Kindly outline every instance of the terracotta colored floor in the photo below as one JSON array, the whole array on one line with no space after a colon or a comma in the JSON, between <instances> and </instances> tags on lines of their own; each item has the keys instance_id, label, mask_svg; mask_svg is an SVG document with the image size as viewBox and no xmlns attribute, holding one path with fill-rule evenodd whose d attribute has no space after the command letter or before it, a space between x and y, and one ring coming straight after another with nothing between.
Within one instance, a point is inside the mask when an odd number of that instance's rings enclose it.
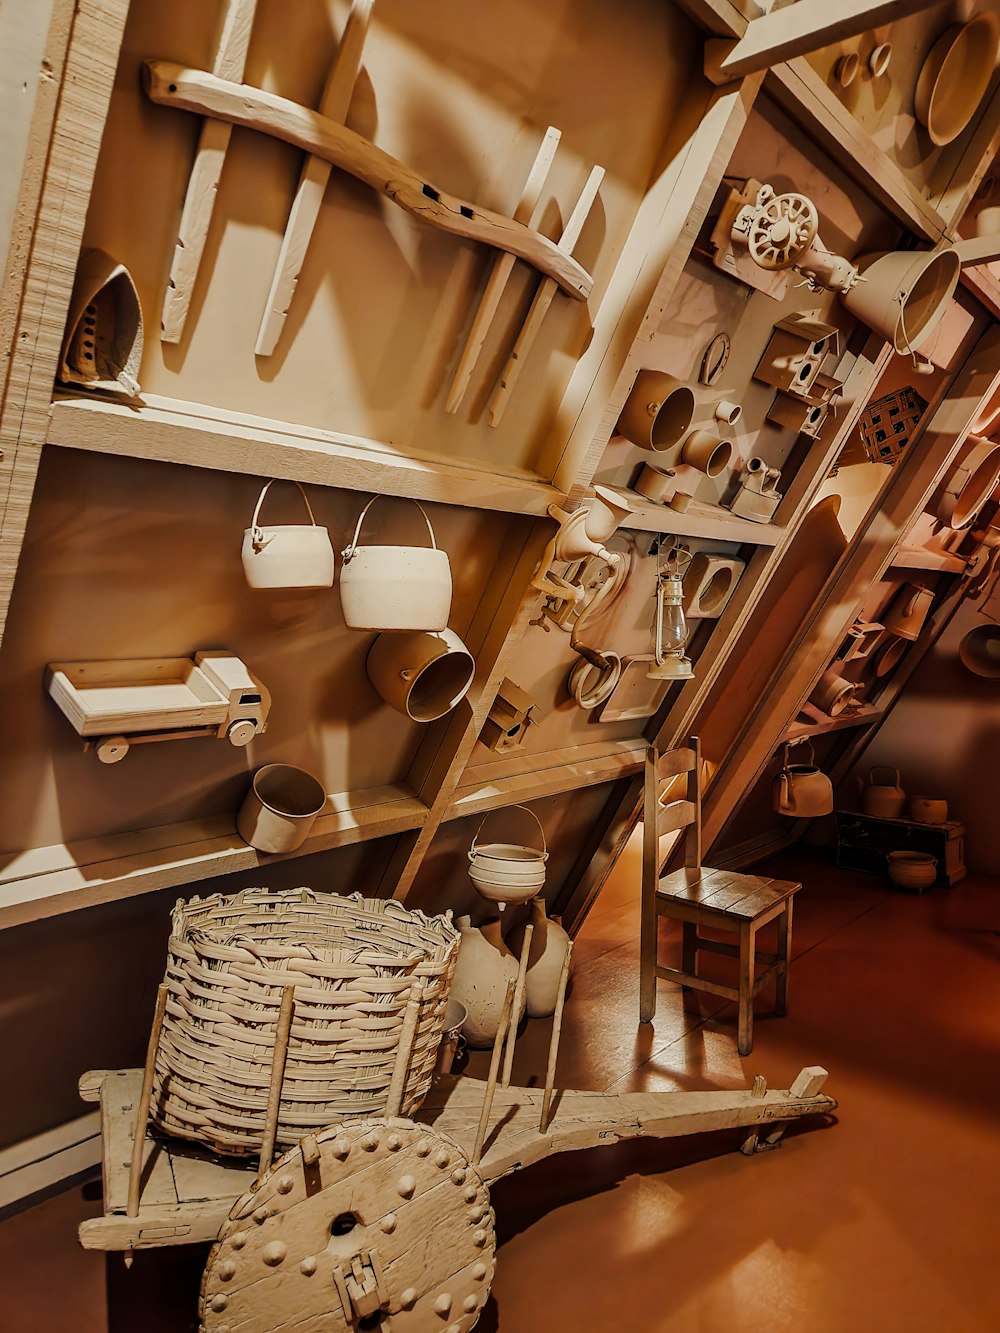
<instances>
[{"instance_id":1,"label":"terracotta colored floor","mask_svg":"<svg viewBox=\"0 0 1000 1333\"><path fill-rule=\"evenodd\" d=\"M955 889L913 897L890 892L874 878L842 872L802 856L773 863L775 873L803 878L807 886L797 900L791 1014L783 1021L766 1017L767 995L760 996L754 1053L742 1062L735 1052L735 1014L724 1002L662 986L656 1025L636 1031L638 848L631 848L581 933L560 1059L559 1083L580 1088L648 1089L742 1087L758 1071L774 1086L785 1086L803 1064L821 1063L831 1070L827 1090L842 1102L837 1122L788 1135L780 1151L744 1159L732 1134L621 1146L553 1159L493 1187L500 1245L497 1281L476 1333L624 1333L801 1333L991 1333L1000 1328L1000 1285L996 1230L1000 1206L1000 881L973 876ZM98 1206L76 1189L0 1224L0 1328L5 1333L155 1333L191 1329L201 1254L193 1249L138 1256L131 1274L115 1259L108 1269L114 1319L106 1321L103 1263L74 1246L75 1223ZM543 1067L548 1024L535 1023L519 1042L514 1081L531 1082Z\"/></svg>"}]
</instances>

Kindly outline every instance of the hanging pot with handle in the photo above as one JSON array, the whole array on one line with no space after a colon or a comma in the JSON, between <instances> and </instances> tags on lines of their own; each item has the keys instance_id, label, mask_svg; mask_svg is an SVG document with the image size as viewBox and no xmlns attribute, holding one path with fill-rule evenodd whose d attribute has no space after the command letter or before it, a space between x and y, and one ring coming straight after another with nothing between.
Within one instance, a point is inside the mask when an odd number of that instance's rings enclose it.
<instances>
[{"instance_id":1,"label":"hanging pot with handle","mask_svg":"<svg viewBox=\"0 0 1000 1333\"><path fill-rule=\"evenodd\" d=\"M933 594L931 590L907 582L893 602L884 620L885 629L893 635L913 642L918 638L933 601Z\"/></svg>"},{"instance_id":2,"label":"hanging pot with handle","mask_svg":"<svg viewBox=\"0 0 1000 1333\"><path fill-rule=\"evenodd\" d=\"M862 788L861 804L864 813L873 817L887 819L902 819L906 806L906 794L901 785L899 770L886 767L875 766L870 770L867 781Z\"/></svg>"},{"instance_id":3,"label":"hanging pot with handle","mask_svg":"<svg viewBox=\"0 0 1000 1333\"><path fill-rule=\"evenodd\" d=\"M541 840L541 850L522 844L493 842L482 844L478 841L489 815L481 823L468 854L470 878L479 893L488 900L500 904L501 911L506 903L520 903L534 898L544 886L548 853L543 827L535 814L528 807L517 805L508 808L522 810L536 822Z\"/></svg>"},{"instance_id":4,"label":"hanging pot with handle","mask_svg":"<svg viewBox=\"0 0 1000 1333\"><path fill-rule=\"evenodd\" d=\"M344 549L340 584L341 598L345 623L351 628L376 631L401 630L438 632L446 629L452 601L452 576L448 554L437 548L433 528L425 511L418 501L412 500L423 516L431 543L430 547L375 545L360 545L362 524L370 508L381 496L374 496L362 509L351 543Z\"/></svg>"},{"instance_id":5,"label":"hanging pot with handle","mask_svg":"<svg viewBox=\"0 0 1000 1333\"><path fill-rule=\"evenodd\" d=\"M305 491L298 481L293 483L300 491L309 519L308 524L262 526L260 519L263 502L273 481L268 481L261 490L249 528L243 532L242 562L247 582L251 587L265 589L290 588L316 588L333 586L335 571L335 556L327 528L317 525Z\"/></svg>"},{"instance_id":6,"label":"hanging pot with handle","mask_svg":"<svg viewBox=\"0 0 1000 1333\"><path fill-rule=\"evenodd\" d=\"M789 764L790 746L785 746L783 767L772 783L772 803L776 812L783 815L800 818L815 818L832 813L834 806L834 793L831 779L816 765L813 747L810 741L808 747L808 762L797 764Z\"/></svg>"},{"instance_id":7,"label":"hanging pot with handle","mask_svg":"<svg viewBox=\"0 0 1000 1333\"><path fill-rule=\"evenodd\" d=\"M454 631L447 629L442 632L424 632L382 633L375 638L369 651L366 665L369 679L387 704L417 722L431 722L451 711L464 697L471 685L475 670L474 658Z\"/></svg>"}]
</instances>

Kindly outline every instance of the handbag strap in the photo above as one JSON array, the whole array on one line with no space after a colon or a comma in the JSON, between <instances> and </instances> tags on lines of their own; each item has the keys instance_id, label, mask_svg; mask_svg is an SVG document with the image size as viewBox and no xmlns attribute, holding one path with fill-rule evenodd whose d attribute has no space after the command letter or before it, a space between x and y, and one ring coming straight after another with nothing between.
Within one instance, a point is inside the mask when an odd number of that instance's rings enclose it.
<instances>
[{"instance_id":1,"label":"handbag strap","mask_svg":"<svg viewBox=\"0 0 1000 1333\"><path fill-rule=\"evenodd\" d=\"M259 551L263 543L264 531L261 527L259 521L261 511L264 500L268 491L277 479L271 479L263 486L256 505L251 522L254 548ZM298 489L302 497L311 525L316 528L316 521L306 493L302 485L297 480L289 479Z\"/></svg>"},{"instance_id":2,"label":"handbag strap","mask_svg":"<svg viewBox=\"0 0 1000 1333\"><path fill-rule=\"evenodd\" d=\"M350 561L358 548L359 540L363 522L370 508L377 500L387 498L381 495L374 495L365 505L360 514L352 540L342 553L344 562ZM412 497L398 497L410 500L420 511L426 523L432 549L437 550L434 532L429 518L421 503Z\"/></svg>"},{"instance_id":3,"label":"handbag strap","mask_svg":"<svg viewBox=\"0 0 1000 1333\"><path fill-rule=\"evenodd\" d=\"M536 814L525 805L514 805L505 808L509 810L520 809L529 814L534 820L538 827L542 843L542 853L543 859L547 858L547 844L543 827ZM478 839L490 817L497 812L492 810L485 816L475 834L470 851L470 857L478 850Z\"/></svg>"}]
</instances>

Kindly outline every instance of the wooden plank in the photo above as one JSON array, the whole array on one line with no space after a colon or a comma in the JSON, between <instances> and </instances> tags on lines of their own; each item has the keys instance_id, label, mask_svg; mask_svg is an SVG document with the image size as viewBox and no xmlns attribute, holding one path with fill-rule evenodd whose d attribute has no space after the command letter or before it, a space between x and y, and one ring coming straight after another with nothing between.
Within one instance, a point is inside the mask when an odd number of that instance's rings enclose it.
<instances>
[{"instance_id":1,"label":"wooden plank","mask_svg":"<svg viewBox=\"0 0 1000 1333\"><path fill-rule=\"evenodd\" d=\"M705 978L695 976L685 971L659 964L656 969L656 979L666 980L683 987L701 991L732 1001L738 1001L740 994L739 988Z\"/></svg>"},{"instance_id":2,"label":"wooden plank","mask_svg":"<svg viewBox=\"0 0 1000 1333\"><path fill-rule=\"evenodd\" d=\"M389 444L181 402L147 395L141 407L83 398L57 398L46 438L50 444L119 456L143 458L246 475L249 458L262 477L285 478L363 492L411 497L475 508L545 516L548 505L563 497L533 474L503 473L448 459L408 457L395 452Z\"/></svg>"},{"instance_id":3,"label":"wooden plank","mask_svg":"<svg viewBox=\"0 0 1000 1333\"><path fill-rule=\"evenodd\" d=\"M174 344L180 341L190 306L211 222L233 126L223 121L206 119L203 125L186 191L176 244L161 314L161 339ZM214 73L221 78L241 82L244 73L257 0L225 0L222 28L213 62Z\"/></svg>"},{"instance_id":4,"label":"wooden plank","mask_svg":"<svg viewBox=\"0 0 1000 1333\"><path fill-rule=\"evenodd\" d=\"M445 404L445 412L455 413L463 399L515 264L514 256L502 251L495 259L453 378ZM534 226L537 222L536 207L561 137L561 132L551 125L544 135L513 215L515 220Z\"/></svg>"},{"instance_id":5,"label":"wooden plank","mask_svg":"<svg viewBox=\"0 0 1000 1333\"><path fill-rule=\"evenodd\" d=\"M75 13L37 216L33 229L0 419L0 637L4 628L42 444L46 436L51 406L51 395L90 193L129 0L79 0Z\"/></svg>"},{"instance_id":6,"label":"wooden plank","mask_svg":"<svg viewBox=\"0 0 1000 1333\"><path fill-rule=\"evenodd\" d=\"M865 33L884 24L894 23L941 0L838 0L835 5L826 0L798 0L793 4L786 4L752 20L738 41L714 40L706 44L705 74L716 83L724 83L762 71L781 63Z\"/></svg>"},{"instance_id":7,"label":"wooden plank","mask_svg":"<svg viewBox=\"0 0 1000 1333\"><path fill-rule=\"evenodd\" d=\"M821 149L876 202L905 227L935 244L945 235L946 220L886 152L879 148L842 101L807 60L798 59L772 69L767 80L767 90L775 100L802 128L814 144Z\"/></svg>"},{"instance_id":8,"label":"wooden plank","mask_svg":"<svg viewBox=\"0 0 1000 1333\"><path fill-rule=\"evenodd\" d=\"M593 277L551 239L519 222L453 196L424 180L418 173L354 131L285 98L242 83L163 60L149 60L144 65L144 86L150 99L160 105L171 106L269 134L326 161L352 175L421 220L451 234L502 249L531 264L573 298L585 301L593 288Z\"/></svg>"},{"instance_id":9,"label":"wooden plank","mask_svg":"<svg viewBox=\"0 0 1000 1333\"><path fill-rule=\"evenodd\" d=\"M105 1211L125 1213L128 1205L136 1113L141 1098L143 1070L114 1071L105 1078L101 1088L101 1114L105 1148L104 1155ZM146 1136L143 1143L142 1162L142 1199L146 1205L154 1207L173 1207L179 1203L169 1162L169 1155L163 1143Z\"/></svg>"},{"instance_id":10,"label":"wooden plank","mask_svg":"<svg viewBox=\"0 0 1000 1333\"><path fill-rule=\"evenodd\" d=\"M327 810L315 823L308 839L297 852L265 857L243 842L235 831L232 817L197 820L72 844L29 850L10 861L0 875L0 929L84 907L184 884L268 863L414 830L428 817L427 807L403 785L353 793L336 793L328 797Z\"/></svg>"},{"instance_id":11,"label":"wooden plank","mask_svg":"<svg viewBox=\"0 0 1000 1333\"><path fill-rule=\"evenodd\" d=\"M544 320L558 289L553 279L546 278L539 284L527 315L503 370L488 412L488 424L493 427L499 426L520 376L521 370L537 338ZM594 166L563 230L558 245L568 253L572 253L595 201L605 174L604 167Z\"/></svg>"},{"instance_id":12,"label":"wooden plank","mask_svg":"<svg viewBox=\"0 0 1000 1333\"><path fill-rule=\"evenodd\" d=\"M610 750L606 744L579 748L597 753L550 763L537 770L527 769L522 756L522 772L513 771L502 777L481 774L479 765L471 771L468 779L457 786L443 818L449 820L486 812L513 803L527 803L550 796L608 782L641 770L645 749L645 742L615 742Z\"/></svg>"},{"instance_id":13,"label":"wooden plank","mask_svg":"<svg viewBox=\"0 0 1000 1333\"><path fill-rule=\"evenodd\" d=\"M257 356L270 356L279 339L292 301L318 216L332 168L328 161L309 155L303 166L285 231L255 348ZM353 0L350 9L328 82L320 102L319 112L331 120L342 123L346 120L361 65L374 0Z\"/></svg>"},{"instance_id":14,"label":"wooden plank","mask_svg":"<svg viewBox=\"0 0 1000 1333\"><path fill-rule=\"evenodd\" d=\"M660 836L686 828L697 820L697 810L694 804L688 800L677 800L659 806L657 818L657 831Z\"/></svg>"},{"instance_id":15,"label":"wooden plank","mask_svg":"<svg viewBox=\"0 0 1000 1333\"><path fill-rule=\"evenodd\" d=\"M783 529L778 523L759 523L734 515L723 507L693 501L685 511L681 512L665 505L650 501L627 487L619 487L632 509L621 526L625 530L632 530L671 534L679 536L703 537L713 540L738 542L742 544L758 546L774 546L781 540Z\"/></svg>"}]
</instances>

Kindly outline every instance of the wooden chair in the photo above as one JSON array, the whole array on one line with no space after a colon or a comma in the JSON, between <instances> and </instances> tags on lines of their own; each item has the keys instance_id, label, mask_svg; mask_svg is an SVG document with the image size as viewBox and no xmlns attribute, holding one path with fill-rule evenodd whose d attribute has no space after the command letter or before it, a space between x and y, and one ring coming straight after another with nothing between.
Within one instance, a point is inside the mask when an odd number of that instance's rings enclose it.
<instances>
[{"instance_id":1,"label":"wooden chair","mask_svg":"<svg viewBox=\"0 0 1000 1333\"><path fill-rule=\"evenodd\" d=\"M662 978L738 1002L738 1050L745 1057L753 1048L753 997L773 974L776 980L776 1013L787 1014L793 896L802 884L702 866L701 825L701 756L699 739L694 736L686 747L662 753L652 744L647 753L645 772L640 972L640 1022L651 1022L655 1014L657 979ZM660 915L682 922L682 969L658 965L657 926ZM698 976L697 955L705 950L738 958L738 986L729 986ZM686 829L684 868L660 877L659 839L664 834ZM661 805L660 792L664 780L687 773L687 798ZM757 952L756 931L777 918L779 933L777 954ZM698 928L737 935L736 943L701 936ZM754 974L757 961L766 965L759 976Z\"/></svg>"}]
</instances>

